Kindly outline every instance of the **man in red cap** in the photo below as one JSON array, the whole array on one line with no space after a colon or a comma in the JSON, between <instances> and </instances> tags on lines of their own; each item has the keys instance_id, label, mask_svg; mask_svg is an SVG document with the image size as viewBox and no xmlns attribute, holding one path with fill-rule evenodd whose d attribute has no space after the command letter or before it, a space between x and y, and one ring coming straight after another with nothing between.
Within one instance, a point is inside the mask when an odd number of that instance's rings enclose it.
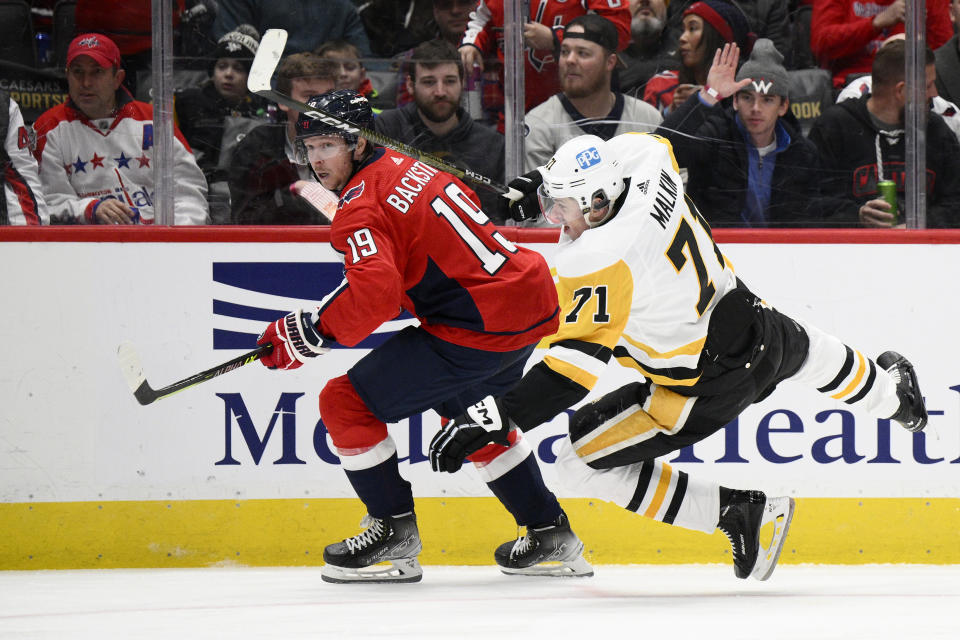
<instances>
[{"instance_id":1,"label":"man in red cap","mask_svg":"<svg viewBox=\"0 0 960 640\"><path fill-rule=\"evenodd\" d=\"M149 224L153 222L154 184L152 162L154 138L151 105L134 100L122 84L125 74L119 49L111 39L101 34L88 33L77 36L69 45L66 62L69 100L46 111L34 123L37 139L36 155L40 165L40 177L53 222L104 224ZM174 161L175 193L175 224L204 224L208 217L206 181L180 131L175 128Z\"/></svg>"}]
</instances>

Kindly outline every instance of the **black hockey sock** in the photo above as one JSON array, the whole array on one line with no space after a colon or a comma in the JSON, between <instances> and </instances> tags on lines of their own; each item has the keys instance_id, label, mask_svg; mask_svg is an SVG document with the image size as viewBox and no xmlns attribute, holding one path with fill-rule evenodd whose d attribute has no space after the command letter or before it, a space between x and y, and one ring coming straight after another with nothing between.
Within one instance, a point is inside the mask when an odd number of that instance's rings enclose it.
<instances>
[{"instance_id":1,"label":"black hockey sock","mask_svg":"<svg viewBox=\"0 0 960 640\"><path fill-rule=\"evenodd\" d=\"M487 484L491 491L514 517L519 527L552 522L560 516L562 510L554 494L546 487L534 455L532 452L518 465L503 475Z\"/></svg>"},{"instance_id":2,"label":"black hockey sock","mask_svg":"<svg viewBox=\"0 0 960 640\"><path fill-rule=\"evenodd\" d=\"M387 460L373 467L360 470L345 470L348 478L358 496L367 508L369 515L380 518L413 511L414 507L411 484L399 474L398 459L395 453Z\"/></svg>"}]
</instances>

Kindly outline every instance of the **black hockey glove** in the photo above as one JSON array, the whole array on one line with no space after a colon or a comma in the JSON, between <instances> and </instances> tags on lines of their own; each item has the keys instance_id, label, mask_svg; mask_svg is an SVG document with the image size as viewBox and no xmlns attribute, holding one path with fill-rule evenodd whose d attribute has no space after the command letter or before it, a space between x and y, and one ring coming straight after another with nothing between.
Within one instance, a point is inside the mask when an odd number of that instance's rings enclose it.
<instances>
[{"instance_id":1,"label":"black hockey glove","mask_svg":"<svg viewBox=\"0 0 960 640\"><path fill-rule=\"evenodd\" d=\"M541 212L537 191L543 181L541 173L536 169L528 173L517 177L507 184L508 188L518 191L522 196L510 198L509 210L512 219L518 222L523 222L537 219Z\"/></svg>"},{"instance_id":2,"label":"black hockey glove","mask_svg":"<svg viewBox=\"0 0 960 640\"><path fill-rule=\"evenodd\" d=\"M430 444L430 460L433 471L454 473L460 469L465 458L490 443L497 443L505 446L509 445L508 434L511 429L510 420L503 414L497 401L490 395L468 409L466 413L452 420L435 435Z\"/></svg>"}]
</instances>

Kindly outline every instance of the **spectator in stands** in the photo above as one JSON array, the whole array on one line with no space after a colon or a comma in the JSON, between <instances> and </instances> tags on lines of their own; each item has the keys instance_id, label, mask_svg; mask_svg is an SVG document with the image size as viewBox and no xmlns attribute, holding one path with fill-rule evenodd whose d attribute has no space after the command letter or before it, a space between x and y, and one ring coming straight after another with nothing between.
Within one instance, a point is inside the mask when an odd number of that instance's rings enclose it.
<instances>
[{"instance_id":1,"label":"spectator in stands","mask_svg":"<svg viewBox=\"0 0 960 640\"><path fill-rule=\"evenodd\" d=\"M241 24L250 24L263 33L270 28L283 28L289 33L284 54L312 51L325 42L340 39L346 40L356 46L364 58L371 56L369 41L355 6L350 0L315 0L307 2L303 0L219 0L217 15L213 25L213 35L218 39Z\"/></svg>"},{"instance_id":2,"label":"spectator in stands","mask_svg":"<svg viewBox=\"0 0 960 640\"><path fill-rule=\"evenodd\" d=\"M0 90L0 165L0 226L13 225L39 225L49 223L49 216L40 183L37 163L32 153L29 134L18 105L6 92Z\"/></svg>"},{"instance_id":3,"label":"spectator in stands","mask_svg":"<svg viewBox=\"0 0 960 640\"><path fill-rule=\"evenodd\" d=\"M66 66L69 100L44 112L34 123L37 139L36 156L40 164L40 178L52 221L97 224L152 224L154 220L154 175L152 166L154 138L152 105L134 100L122 85L125 75L119 50L111 39L101 34L87 33L76 37L69 45ZM181 132L175 126L173 147L175 184L174 199L175 224L206 224L208 217L207 184Z\"/></svg>"},{"instance_id":4,"label":"spectator in stands","mask_svg":"<svg viewBox=\"0 0 960 640\"><path fill-rule=\"evenodd\" d=\"M432 0L367 0L358 4L358 12L368 37L373 54L378 57L388 58L398 54L434 37L437 26L434 22ZM470 9L476 5L476 0L472 0Z\"/></svg>"},{"instance_id":5,"label":"spectator in stands","mask_svg":"<svg viewBox=\"0 0 960 640\"><path fill-rule=\"evenodd\" d=\"M110 38L116 45L124 62L125 78L124 82L133 96L146 96L148 89L140 86L144 75L149 73L152 63L152 0L77 0L75 11L75 33L100 33ZM179 28L180 19L184 9L184 0L172 0L174 30Z\"/></svg>"},{"instance_id":6,"label":"spectator in stands","mask_svg":"<svg viewBox=\"0 0 960 640\"><path fill-rule=\"evenodd\" d=\"M826 172L822 190L836 201L830 203L835 223L844 226L889 227L895 225L889 206L879 195L877 181L894 180L901 198L904 192L905 162L904 122L906 98L904 41L898 39L882 47L876 54L872 67L872 94L828 106L810 131L810 138L818 147ZM926 219L928 227L960 227L960 144L940 116L932 113L928 117L926 135L927 208ZM934 56L928 47L926 56L927 98L936 95ZM902 201L898 204L899 222L904 223L906 213Z\"/></svg>"},{"instance_id":7,"label":"spectator in stands","mask_svg":"<svg viewBox=\"0 0 960 640\"><path fill-rule=\"evenodd\" d=\"M941 116L952 131L960 140L960 107L938 95L934 95L930 100L931 111ZM872 76L867 75L854 78L837 96L836 102L841 102L848 99L856 99L871 92L872 84ZM895 40L905 40L905 34L896 34L885 41L883 47ZM937 83L938 89L940 83L939 70L937 70Z\"/></svg>"},{"instance_id":8,"label":"spectator in stands","mask_svg":"<svg viewBox=\"0 0 960 640\"><path fill-rule=\"evenodd\" d=\"M432 0L433 18L436 29L432 36L426 39L442 39L455 46L459 45L466 29L472 11L477 5L477 0ZM412 56L413 47L395 56L397 60L395 66L398 71L395 102L397 106L402 106L412 101L413 97L406 89L407 64ZM466 69L465 74L471 73L472 69Z\"/></svg>"},{"instance_id":9,"label":"spectator in stands","mask_svg":"<svg viewBox=\"0 0 960 640\"><path fill-rule=\"evenodd\" d=\"M737 71L739 53L736 45L729 43L716 53L706 81L708 86L671 111L657 132L671 141L678 164L688 169L687 191L713 226L759 227L810 226L820 223L818 155L816 147L803 136L789 108L790 81L780 53L769 39L759 39L754 46L749 60ZM730 96L733 100L726 106L719 98Z\"/></svg>"},{"instance_id":10,"label":"spectator in stands","mask_svg":"<svg viewBox=\"0 0 960 640\"><path fill-rule=\"evenodd\" d=\"M436 24L439 37L455 45L459 45L463 37L470 19L470 15L477 5L477 0L433 0L433 17Z\"/></svg>"},{"instance_id":11,"label":"spectator in stands","mask_svg":"<svg viewBox=\"0 0 960 640\"><path fill-rule=\"evenodd\" d=\"M777 50L786 56L791 44L790 3L786 0L731 0L731 4L739 8L746 18L749 29L758 38L766 38L771 40ZM667 15L668 31L675 42L683 31L683 14L696 0L675 0L669 3Z\"/></svg>"},{"instance_id":12,"label":"spectator in stands","mask_svg":"<svg viewBox=\"0 0 960 640\"><path fill-rule=\"evenodd\" d=\"M247 79L252 61L258 47L259 33L249 25L240 25L237 30L226 34L218 42L210 72L210 79L200 87L190 88L177 93L175 97L175 112L180 128L191 147L208 184L211 222L215 224L225 224L230 222L230 203L227 179L230 157L237 144L252 128L266 119L267 101L247 91Z\"/></svg>"},{"instance_id":13,"label":"spectator in stands","mask_svg":"<svg viewBox=\"0 0 960 640\"><path fill-rule=\"evenodd\" d=\"M676 41L671 39L666 29L666 0L630 0L631 22L631 41L628 47L620 53L620 58L624 65L619 71L619 87L623 93L637 97L642 97L647 81L656 74L669 70L679 70L680 64L677 55Z\"/></svg>"},{"instance_id":14,"label":"spectator in stands","mask_svg":"<svg viewBox=\"0 0 960 640\"><path fill-rule=\"evenodd\" d=\"M622 3L613 3L608 0L587 0L583 2L568 2L564 0L543 0L538 3L530 3L530 20L523 25L523 35L526 47L524 76L525 80L525 111L529 111L549 98L560 89L554 52L562 40L565 27L574 18L585 14L590 10L612 22L618 35L616 51L624 49L630 42L630 13L628 7ZM499 60L503 62L502 33L504 22L504 0L481 0L472 15L460 48L464 69L469 73L475 66L484 67L484 60L495 52ZM502 131L502 107L501 103L500 123Z\"/></svg>"},{"instance_id":15,"label":"spectator in stands","mask_svg":"<svg viewBox=\"0 0 960 640\"><path fill-rule=\"evenodd\" d=\"M960 104L960 34L960 0L952 0L950 14L955 33L948 42L937 48L935 52L938 94L944 99L955 104Z\"/></svg>"},{"instance_id":16,"label":"spectator in stands","mask_svg":"<svg viewBox=\"0 0 960 640\"><path fill-rule=\"evenodd\" d=\"M642 101L611 90L612 74L618 60L616 53L617 32L612 22L598 15L588 14L572 19L568 25L559 52L559 78L562 91L526 114L525 172L546 164L556 149L568 140L584 134L593 134L605 140L628 131L651 131L663 120L657 110Z\"/></svg>"},{"instance_id":17,"label":"spectator in stands","mask_svg":"<svg viewBox=\"0 0 960 640\"><path fill-rule=\"evenodd\" d=\"M457 49L447 41L439 39L425 42L416 47L408 65L407 89L415 101L400 108L384 111L375 120L376 130L385 135L438 156L454 165L467 168L502 183L505 171L504 138L494 130L475 123L460 105L464 79L463 67ZM484 211L496 224L503 224L507 214L507 199L485 188L475 188Z\"/></svg>"},{"instance_id":18,"label":"spectator in stands","mask_svg":"<svg viewBox=\"0 0 960 640\"><path fill-rule=\"evenodd\" d=\"M294 145L298 113L280 104L279 109L285 113L285 122L264 124L251 130L238 145L232 157L228 176L233 224L329 224L329 220L292 192L292 186L300 180L315 181L310 165L296 165ZM281 61L277 73L277 91L303 103L312 96L333 90L336 81L337 65L308 51L287 56Z\"/></svg>"},{"instance_id":19,"label":"spectator in stands","mask_svg":"<svg viewBox=\"0 0 960 640\"><path fill-rule=\"evenodd\" d=\"M371 104L375 104L377 99L377 93L368 77L358 50L354 45L344 40L335 40L323 44L315 50L316 54L322 58L332 61L338 70L336 80L336 89L348 89L363 95ZM373 108L374 113L379 113L380 109Z\"/></svg>"},{"instance_id":20,"label":"spectator in stands","mask_svg":"<svg viewBox=\"0 0 960 640\"><path fill-rule=\"evenodd\" d=\"M678 47L681 63L679 71L667 71L652 77L645 87L644 99L663 113L667 113L673 104L681 104L698 91L705 83L715 52L723 47L724 43L735 43L743 55L749 55L755 36L750 30L744 14L735 6L723 0L700 0L689 6L683 13L683 31L679 38Z\"/></svg>"},{"instance_id":21,"label":"spectator in stands","mask_svg":"<svg viewBox=\"0 0 960 640\"><path fill-rule=\"evenodd\" d=\"M823 67L831 71L835 89L843 87L851 74L868 74L875 54L885 39L894 34L904 32L905 0L874 0L870 2L862 2L858 0L817 0L814 4L811 25L811 49ZM928 44L933 48L941 47L952 35L947 3L943 2L927 2L926 36Z\"/></svg>"}]
</instances>

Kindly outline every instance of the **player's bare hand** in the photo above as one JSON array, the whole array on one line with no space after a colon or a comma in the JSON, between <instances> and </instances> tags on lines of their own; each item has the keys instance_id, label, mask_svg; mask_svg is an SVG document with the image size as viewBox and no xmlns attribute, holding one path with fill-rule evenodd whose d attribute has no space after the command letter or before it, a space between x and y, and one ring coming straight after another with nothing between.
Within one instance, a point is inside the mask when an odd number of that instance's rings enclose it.
<instances>
[{"instance_id":1,"label":"player's bare hand","mask_svg":"<svg viewBox=\"0 0 960 640\"><path fill-rule=\"evenodd\" d=\"M905 0L896 0L880 13L873 18L873 25L875 29L881 29L895 25L904 22L905 16Z\"/></svg>"},{"instance_id":2,"label":"player's bare hand","mask_svg":"<svg viewBox=\"0 0 960 640\"><path fill-rule=\"evenodd\" d=\"M96 209L94 215L98 224L133 224L134 211L126 203L114 198L108 198L100 202Z\"/></svg>"},{"instance_id":3,"label":"player's bare hand","mask_svg":"<svg viewBox=\"0 0 960 640\"><path fill-rule=\"evenodd\" d=\"M738 82L735 78L740 54L738 46L734 43L726 43L722 49L717 49L714 56L713 62L708 72L707 85L717 91L721 99L733 95L741 89L750 84L751 80L746 78ZM713 104L716 100L704 93L702 96L708 103Z\"/></svg>"},{"instance_id":4,"label":"player's bare hand","mask_svg":"<svg viewBox=\"0 0 960 640\"><path fill-rule=\"evenodd\" d=\"M890 211L890 204L883 199L873 199L865 203L859 210L859 219L862 225L866 227L890 228L893 226L894 216Z\"/></svg>"},{"instance_id":5,"label":"player's bare hand","mask_svg":"<svg viewBox=\"0 0 960 640\"><path fill-rule=\"evenodd\" d=\"M482 71L484 66L482 56L480 50L476 47L472 45L464 45L459 48L459 51L464 69L472 69L478 65Z\"/></svg>"},{"instance_id":6,"label":"player's bare hand","mask_svg":"<svg viewBox=\"0 0 960 640\"><path fill-rule=\"evenodd\" d=\"M523 28L523 36L526 45L535 50L553 50L553 35L550 28L542 24L535 22L526 22Z\"/></svg>"}]
</instances>

